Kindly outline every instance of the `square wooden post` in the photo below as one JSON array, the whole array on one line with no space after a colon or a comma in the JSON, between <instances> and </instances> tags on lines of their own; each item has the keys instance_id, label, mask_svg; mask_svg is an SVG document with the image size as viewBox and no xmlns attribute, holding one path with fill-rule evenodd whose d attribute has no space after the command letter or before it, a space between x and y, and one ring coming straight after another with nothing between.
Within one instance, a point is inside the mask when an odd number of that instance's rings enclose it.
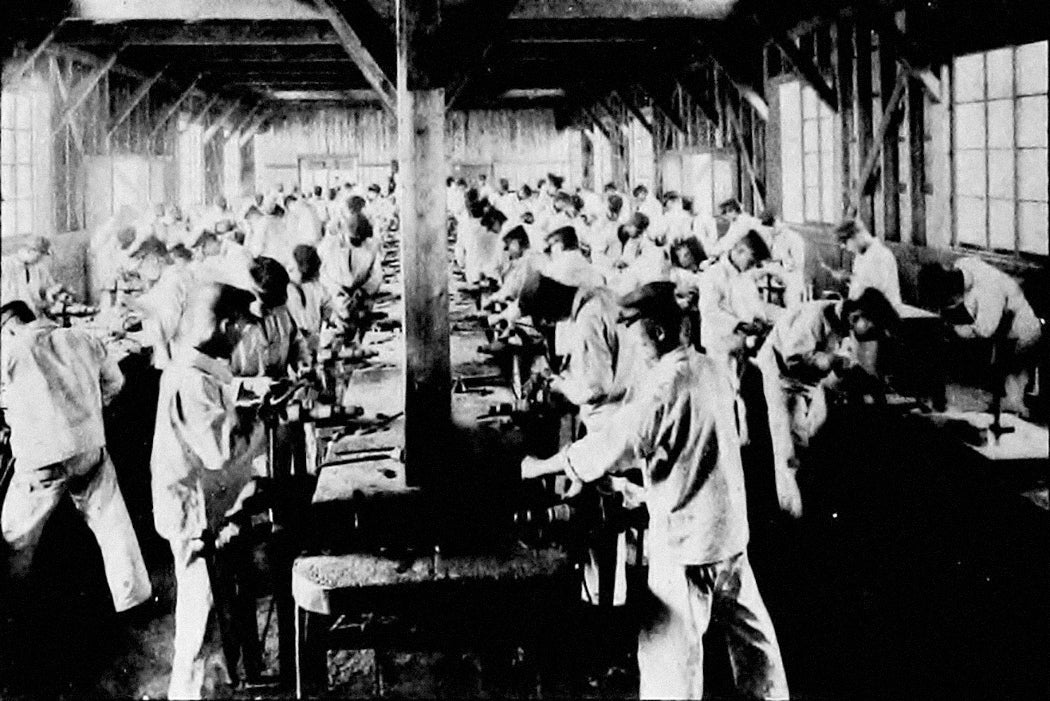
<instances>
[{"instance_id":1,"label":"square wooden post","mask_svg":"<svg viewBox=\"0 0 1050 701\"><path fill-rule=\"evenodd\" d=\"M426 55L426 40L434 35L439 18L436 0L398 0L396 17L398 49L397 80L397 103L400 191L405 348L405 449L407 483L416 487L432 482L433 466L442 462L451 427L451 379L449 333L449 266L446 237L445 163L445 90L424 71L434 65L421 59Z\"/></svg>"}]
</instances>

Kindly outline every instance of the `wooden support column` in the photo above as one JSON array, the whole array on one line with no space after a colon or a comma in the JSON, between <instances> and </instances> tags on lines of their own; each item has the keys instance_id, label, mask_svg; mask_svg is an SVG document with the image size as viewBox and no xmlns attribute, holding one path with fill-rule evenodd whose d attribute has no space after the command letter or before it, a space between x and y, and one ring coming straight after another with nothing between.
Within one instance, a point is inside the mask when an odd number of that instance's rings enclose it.
<instances>
[{"instance_id":1,"label":"wooden support column","mask_svg":"<svg viewBox=\"0 0 1050 701\"><path fill-rule=\"evenodd\" d=\"M440 24L440 0L396 0L397 67L397 96L402 254L405 346L405 445L406 479L410 485L438 486L451 430L451 378L449 333L449 265L447 245L445 183L445 90L428 70L437 70L442 63L434 61L435 40Z\"/></svg>"},{"instance_id":2,"label":"wooden support column","mask_svg":"<svg viewBox=\"0 0 1050 701\"><path fill-rule=\"evenodd\" d=\"M855 28L856 89L857 97L857 124L858 162L866 163L870 154L874 151L872 114L873 104L871 50L871 27L866 23L858 21ZM860 182L860 175L853 188L856 195L849 205L852 211L857 214L869 230L874 230L874 197L867 191L866 182ZM867 169L861 168L861 176Z\"/></svg>"},{"instance_id":3,"label":"wooden support column","mask_svg":"<svg viewBox=\"0 0 1050 701\"><path fill-rule=\"evenodd\" d=\"M925 111L925 93L920 79L912 75L908 81L907 90L908 98L910 175L911 231L911 243L917 245L926 245L927 240L926 227L926 214Z\"/></svg>"},{"instance_id":4,"label":"wooden support column","mask_svg":"<svg viewBox=\"0 0 1050 701\"><path fill-rule=\"evenodd\" d=\"M852 27L844 21L840 21L835 28L835 61L838 102L838 116L841 133L840 143L841 175L841 191L845 199L852 189L853 155L853 145L856 141L854 123L854 89Z\"/></svg>"},{"instance_id":5,"label":"wooden support column","mask_svg":"<svg viewBox=\"0 0 1050 701\"><path fill-rule=\"evenodd\" d=\"M895 50L891 38L884 34L880 38L878 54L879 60L880 94L884 113L889 115L889 120L884 129L880 126L882 134L882 168L883 222L885 239L891 241L901 241L899 187L900 175L899 114L895 107L888 109L894 91L897 69ZM897 94L898 102L901 96Z\"/></svg>"},{"instance_id":6,"label":"wooden support column","mask_svg":"<svg viewBox=\"0 0 1050 701\"><path fill-rule=\"evenodd\" d=\"M106 134L107 138L111 136L121 124L125 121L148 94L153 85L161 78L166 68L159 71L152 76L143 81L129 98L112 123Z\"/></svg>"}]
</instances>

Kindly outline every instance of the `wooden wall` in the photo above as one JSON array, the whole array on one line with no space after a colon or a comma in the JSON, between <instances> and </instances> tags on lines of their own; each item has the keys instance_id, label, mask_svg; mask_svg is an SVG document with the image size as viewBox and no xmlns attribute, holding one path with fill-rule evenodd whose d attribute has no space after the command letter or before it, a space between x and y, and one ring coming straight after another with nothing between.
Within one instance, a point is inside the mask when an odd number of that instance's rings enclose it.
<instances>
[{"instance_id":1,"label":"wooden wall","mask_svg":"<svg viewBox=\"0 0 1050 701\"><path fill-rule=\"evenodd\" d=\"M275 121L269 130L254 137L256 188L264 190L281 183L287 186L298 183L300 157L309 156L347 157L356 160L360 182L379 182L397 156L396 122L377 108L324 107L293 112ZM553 111L536 109L505 111L454 111L446 119L446 155L449 165L488 166L493 178L507 177L514 186L522 182L534 182L549 172L566 173L570 170L571 146L577 143L569 132L555 129Z\"/></svg>"}]
</instances>

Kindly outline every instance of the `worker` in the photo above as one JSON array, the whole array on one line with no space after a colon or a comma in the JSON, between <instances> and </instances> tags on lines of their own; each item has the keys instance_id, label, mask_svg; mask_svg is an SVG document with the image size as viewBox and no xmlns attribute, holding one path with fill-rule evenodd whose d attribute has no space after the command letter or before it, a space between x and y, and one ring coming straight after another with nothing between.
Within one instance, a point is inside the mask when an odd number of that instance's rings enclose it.
<instances>
[{"instance_id":1,"label":"worker","mask_svg":"<svg viewBox=\"0 0 1050 701\"><path fill-rule=\"evenodd\" d=\"M365 322L372 309L374 297L380 290L383 280L381 252L372 235L371 225L363 215L353 215L348 224L348 231L345 243L341 235L329 235L318 251L322 261L321 278L332 301L333 316L342 327L344 337L347 342L360 342L367 330Z\"/></svg>"},{"instance_id":2,"label":"worker","mask_svg":"<svg viewBox=\"0 0 1050 701\"><path fill-rule=\"evenodd\" d=\"M198 268L192 265L192 252L181 244L176 244L169 253L170 264L165 267L155 285L148 291L133 301L132 306L143 314L143 328L152 342L152 362L155 368L162 370L169 363L176 352L187 299L196 282Z\"/></svg>"},{"instance_id":3,"label":"worker","mask_svg":"<svg viewBox=\"0 0 1050 701\"><path fill-rule=\"evenodd\" d=\"M92 238L90 247L92 284L98 296L103 308L110 307L117 303L118 292L125 288L135 266L132 254L135 250L136 230L131 226L121 226L114 230L106 226L101 229Z\"/></svg>"},{"instance_id":4,"label":"worker","mask_svg":"<svg viewBox=\"0 0 1050 701\"><path fill-rule=\"evenodd\" d=\"M636 253L632 260L621 260L625 264L609 285L620 295L624 295L650 282L669 280L671 266L666 244L666 231L663 218L658 222L658 229L654 229L644 221L645 215L637 211L628 225L633 232L625 247L626 252L630 245Z\"/></svg>"},{"instance_id":5,"label":"worker","mask_svg":"<svg viewBox=\"0 0 1050 701\"><path fill-rule=\"evenodd\" d=\"M547 276L565 285L588 288L603 286L607 280L602 271L588 261L581 251L575 229L569 225L555 230L547 236L546 245L550 261L546 269Z\"/></svg>"},{"instance_id":6,"label":"worker","mask_svg":"<svg viewBox=\"0 0 1050 701\"><path fill-rule=\"evenodd\" d=\"M622 197L617 194L610 194L605 199L605 208L589 231L587 244L590 251L591 261L608 275L614 270L614 265L622 253L623 243L619 239L623 205Z\"/></svg>"},{"instance_id":7,"label":"worker","mask_svg":"<svg viewBox=\"0 0 1050 701\"><path fill-rule=\"evenodd\" d=\"M703 638L714 610L723 614L735 682L740 692L752 698L787 699L790 693L774 627L756 584L747 553L749 534L740 443L734 422L732 385L724 365L680 344L680 316L670 284L654 282L622 300L624 321L636 342L654 362L635 385L635 391L601 429L590 433L545 461L527 456L521 465L523 479L564 472L576 481L591 482L624 465L643 464L646 475L645 499L649 510L649 560L648 587L651 601L639 631L638 656L641 698L703 698Z\"/></svg>"},{"instance_id":8,"label":"worker","mask_svg":"<svg viewBox=\"0 0 1050 701\"><path fill-rule=\"evenodd\" d=\"M290 249L299 244L315 246L320 242L323 231L323 226L315 208L307 200L288 195L285 199L286 223L286 234L289 238L286 246Z\"/></svg>"},{"instance_id":9,"label":"worker","mask_svg":"<svg viewBox=\"0 0 1050 701\"><path fill-rule=\"evenodd\" d=\"M685 209L685 204L681 195L676 191L668 191L664 197L664 210L661 225L663 235L670 244L692 236L693 215Z\"/></svg>"},{"instance_id":10,"label":"worker","mask_svg":"<svg viewBox=\"0 0 1050 701\"><path fill-rule=\"evenodd\" d=\"M1035 351L1042 336L1041 323L1017 282L1004 272L977 257L965 256L956 260L948 271L937 263L929 263L920 270L920 290L924 297L930 300L959 338L969 341L983 339L996 342L997 364L1004 374L1002 409L1023 417L1029 416L1024 400L1031 368L1038 360Z\"/></svg>"},{"instance_id":11,"label":"worker","mask_svg":"<svg viewBox=\"0 0 1050 701\"><path fill-rule=\"evenodd\" d=\"M42 236L36 236L31 238L11 256L4 257L0 262L0 304L21 300L28 306L35 316L39 316L51 306L62 288L54 279L48 265L52 247L50 240Z\"/></svg>"},{"instance_id":12,"label":"worker","mask_svg":"<svg viewBox=\"0 0 1050 701\"><path fill-rule=\"evenodd\" d=\"M250 270L261 306L261 317L257 322L247 326L231 355L231 368L234 375L240 377L250 377L263 376L275 379L287 377L290 369L294 369L301 359L302 348L299 342L299 330L287 306L288 290L290 279L284 266L271 258L261 257L255 260Z\"/></svg>"},{"instance_id":13,"label":"worker","mask_svg":"<svg viewBox=\"0 0 1050 701\"><path fill-rule=\"evenodd\" d=\"M762 328L770 323L769 314L758 289L754 272L755 267L769 258L769 250L761 236L754 229L738 240L726 256L707 269L700 278L699 303L701 322L701 341L706 353L723 359L742 350L750 342L756 351Z\"/></svg>"},{"instance_id":14,"label":"worker","mask_svg":"<svg viewBox=\"0 0 1050 701\"><path fill-rule=\"evenodd\" d=\"M294 262L291 257L291 251L294 245L288 232L285 208L275 201L272 200L263 204L260 214L250 221L251 226L246 238L245 245L252 258L267 257L278 261L285 265L286 269L294 268Z\"/></svg>"},{"instance_id":15,"label":"worker","mask_svg":"<svg viewBox=\"0 0 1050 701\"><path fill-rule=\"evenodd\" d=\"M643 184L639 184L632 191L633 198L634 212L643 214L647 217L650 227L658 229L663 215L663 208L659 201L649 190L647 186Z\"/></svg>"},{"instance_id":16,"label":"worker","mask_svg":"<svg viewBox=\"0 0 1050 701\"><path fill-rule=\"evenodd\" d=\"M881 240L872 234L860 220L852 219L843 222L836 227L835 231L840 243L855 256L851 274L830 269L825 263L824 268L830 272L835 279L841 282L848 280L848 298L857 300L865 289L872 288L878 290L895 308L900 309L902 304L897 262L893 254Z\"/></svg>"},{"instance_id":17,"label":"worker","mask_svg":"<svg viewBox=\"0 0 1050 701\"><path fill-rule=\"evenodd\" d=\"M676 299L683 312L683 337L688 339L690 346L701 348L700 333L699 292L702 274L700 270L705 258L702 247L696 238L689 236L672 244L670 250L671 268L668 279L675 284Z\"/></svg>"},{"instance_id":18,"label":"worker","mask_svg":"<svg viewBox=\"0 0 1050 701\"><path fill-rule=\"evenodd\" d=\"M636 357L622 343L616 326L620 310L614 293L606 287L582 287L564 284L544 275L534 275L526 283L519 302L521 313L532 318L535 324L556 325L554 354L564 359L560 373L552 378L549 386L551 392L562 396L577 408L581 432L593 432L601 429L625 395L632 379ZM622 605L626 600L626 539L622 533L617 539L617 555L613 605ZM587 602L596 603L601 599L596 553L592 551L585 570L581 595Z\"/></svg>"},{"instance_id":19,"label":"worker","mask_svg":"<svg viewBox=\"0 0 1050 701\"><path fill-rule=\"evenodd\" d=\"M506 264L503 269L500 288L489 297L488 303L514 301L519 298L525 282L533 275L544 270L550 260L542 253L532 250L528 236L523 226L517 225L502 236Z\"/></svg>"},{"instance_id":20,"label":"worker","mask_svg":"<svg viewBox=\"0 0 1050 701\"><path fill-rule=\"evenodd\" d=\"M799 233L785 224L776 214L775 210L766 210L761 219L770 249L770 259L763 268L778 278L784 286L783 305L790 310L802 303L808 296L808 287L805 272L806 242Z\"/></svg>"},{"instance_id":21,"label":"worker","mask_svg":"<svg viewBox=\"0 0 1050 701\"><path fill-rule=\"evenodd\" d=\"M499 236L499 230L505 221L502 214L495 210L472 189L467 194L467 214L459 223L455 248L456 262L460 265L469 284L477 284L484 278L492 278L496 276L500 260L501 246Z\"/></svg>"},{"instance_id":22,"label":"worker","mask_svg":"<svg viewBox=\"0 0 1050 701\"><path fill-rule=\"evenodd\" d=\"M68 493L98 542L114 608L120 613L146 601L151 595L151 584L106 445L102 409L121 391L124 376L101 342L78 328L61 328L51 321L37 317L22 299L0 306L0 381L6 420L11 429L10 445L14 460L14 472L2 507L2 533L14 552L10 562L14 575L26 575L47 520Z\"/></svg>"},{"instance_id":23,"label":"worker","mask_svg":"<svg viewBox=\"0 0 1050 701\"><path fill-rule=\"evenodd\" d=\"M862 392L880 382L861 366L858 352L862 344L894 334L900 319L892 306L880 292L870 287L857 300L805 302L795 306L777 320L756 357L756 364L762 371L763 387L769 418L775 468L790 477L798 466L798 455L823 426L828 414L828 390ZM778 485L778 493L782 493L785 485L783 479Z\"/></svg>"},{"instance_id":24,"label":"worker","mask_svg":"<svg viewBox=\"0 0 1050 701\"><path fill-rule=\"evenodd\" d=\"M312 351L316 351L319 343L319 335L322 324L330 312L331 302L327 289L320 280L321 261L316 249L312 246L298 245L292 252L297 265L296 274L292 276L288 289L288 298L287 305L290 313L305 341L307 348Z\"/></svg>"},{"instance_id":25,"label":"worker","mask_svg":"<svg viewBox=\"0 0 1050 701\"><path fill-rule=\"evenodd\" d=\"M251 477L250 458L262 453L266 438L261 422L240 423L236 410L229 357L253 319L249 308L255 298L250 292L225 285L208 284L196 289L190 301L187 346L162 373L151 461L152 495L155 527L159 535L168 540L174 557L176 589L174 650L167 698L200 699L206 690L206 667L211 656L207 644L213 599L205 552L207 540L216 533L222 516ZM215 663L222 683L230 680L220 655Z\"/></svg>"},{"instance_id":26,"label":"worker","mask_svg":"<svg viewBox=\"0 0 1050 701\"><path fill-rule=\"evenodd\" d=\"M759 219L743 212L740 202L734 198L729 198L718 204L719 214L718 219L712 219L701 223L696 233L708 257L712 262L728 253L738 241L750 231L762 231L761 223Z\"/></svg>"}]
</instances>

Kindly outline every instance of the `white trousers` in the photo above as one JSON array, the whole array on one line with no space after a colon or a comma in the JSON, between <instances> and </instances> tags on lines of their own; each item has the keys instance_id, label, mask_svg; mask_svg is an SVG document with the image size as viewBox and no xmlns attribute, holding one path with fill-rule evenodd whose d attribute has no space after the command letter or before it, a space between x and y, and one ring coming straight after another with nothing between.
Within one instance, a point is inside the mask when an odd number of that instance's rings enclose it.
<instances>
[{"instance_id":1,"label":"white trousers","mask_svg":"<svg viewBox=\"0 0 1050 701\"><path fill-rule=\"evenodd\" d=\"M133 527L116 478L115 470L106 450L102 448L83 453L56 464L37 468L20 470L17 463L3 506L0 523L5 541L15 550L10 562L13 576L22 576L27 573L45 525L64 494L68 493L98 542L114 607L119 612L129 609L147 600L153 591Z\"/></svg>"},{"instance_id":2,"label":"white trousers","mask_svg":"<svg viewBox=\"0 0 1050 701\"><path fill-rule=\"evenodd\" d=\"M649 582L652 604L639 634L638 659L640 674L640 699L700 699L703 695L703 638L713 614L725 625L735 683L739 692L751 699L789 699L789 694L785 671L772 622L760 595L746 552L711 565L684 565L671 562L654 548L650 557Z\"/></svg>"},{"instance_id":3,"label":"white trousers","mask_svg":"<svg viewBox=\"0 0 1050 701\"><path fill-rule=\"evenodd\" d=\"M213 628L209 623L213 618L213 595L206 561L201 553L203 542L198 539L169 540L173 555L176 589L174 653L168 691L168 699L200 699L205 693L206 672L210 660L214 660L217 681L229 684L230 678L221 654L221 645L212 644Z\"/></svg>"}]
</instances>

